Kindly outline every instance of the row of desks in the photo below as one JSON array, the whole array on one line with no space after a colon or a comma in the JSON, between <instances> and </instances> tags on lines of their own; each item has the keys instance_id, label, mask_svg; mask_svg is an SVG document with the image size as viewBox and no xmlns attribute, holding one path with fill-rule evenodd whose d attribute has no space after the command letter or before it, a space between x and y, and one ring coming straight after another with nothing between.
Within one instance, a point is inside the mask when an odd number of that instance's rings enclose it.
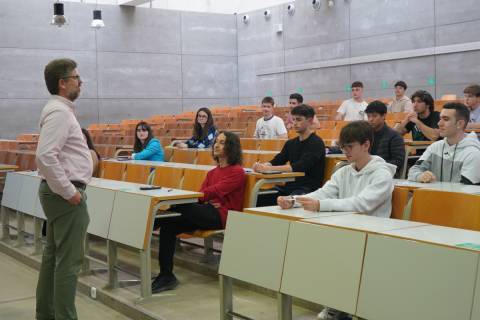
<instances>
[{"instance_id":1,"label":"row of desks","mask_svg":"<svg viewBox=\"0 0 480 320\"><path fill-rule=\"evenodd\" d=\"M123 244L138 250L140 254L140 292L142 298L149 297L151 293L151 260L150 245L153 228L153 221L158 210L161 206L195 202L203 195L198 192L164 188L157 190L143 191L138 188L143 185L127 182L93 178L86 189L87 199L90 221L87 232L107 240L109 281L107 287L114 288L118 286L116 267L116 244ZM41 223L45 218L38 196L38 190L41 180L36 172L9 172L7 176L2 202L3 241L9 241L9 216L5 209L8 208L17 212L17 228L19 233L17 246L24 246L24 229L23 214L35 217L35 253L41 253L40 237ZM160 215L159 217L172 216L170 215Z\"/></svg>"},{"instance_id":2,"label":"row of desks","mask_svg":"<svg viewBox=\"0 0 480 320\"><path fill-rule=\"evenodd\" d=\"M330 212L314 213L299 209L282 210L277 207L245 208L245 213L231 212L227 224L220 265L221 301L221 319L232 319L234 314L232 299L232 279L237 279L276 291L278 295L278 319L291 319L291 298L295 297L334 308L367 319L462 319L467 320L480 319L480 275L479 268L480 246L480 232L436 226L410 221L380 218L345 212Z\"/></svg>"},{"instance_id":3,"label":"row of desks","mask_svg":"<svg viewBox=\"0 0 480 320\"><path fill-rule=\"evenodd\" d=\"M263 185L274 183L284 183L292 181L297 177L304 176L304 173L299 172L295 172L272 174L264 174L253 172L247 169L246 172L247 176L246 187L246 192L244 200L244 206L249 207L255 207L257 202L258 195ZM147 166L152 168L157 167L171 167L183 169L195 169L208 171L214 169L216 166L191 164L185 163L163 162L139 160L133 160L121 161L112 159L103 161L108 162L112 162L139 165Z\"/></svg>"}]
</instances>

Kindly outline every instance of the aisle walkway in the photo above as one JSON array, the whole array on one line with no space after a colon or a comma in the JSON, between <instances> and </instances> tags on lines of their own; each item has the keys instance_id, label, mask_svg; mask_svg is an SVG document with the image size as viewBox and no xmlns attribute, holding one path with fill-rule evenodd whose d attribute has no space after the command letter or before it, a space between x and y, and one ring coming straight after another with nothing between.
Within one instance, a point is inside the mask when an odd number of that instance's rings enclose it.
<instances>
[{"instance_id":1,"label":"aisle walkway","mask_svg":"<svg viewBox=\"0 0 480 320\"><path fill-rule=\"evenodd\" d=\"M38 276L38 272L17 261L11 257L0 252L0 277L1 281L0 292L0 319L5 320L30 320L34 319L35 309L35 290ZM79 319L100 320L126 320L131 319L82 294L77 294L76 303Z\"/></svg>"}]
</instances>

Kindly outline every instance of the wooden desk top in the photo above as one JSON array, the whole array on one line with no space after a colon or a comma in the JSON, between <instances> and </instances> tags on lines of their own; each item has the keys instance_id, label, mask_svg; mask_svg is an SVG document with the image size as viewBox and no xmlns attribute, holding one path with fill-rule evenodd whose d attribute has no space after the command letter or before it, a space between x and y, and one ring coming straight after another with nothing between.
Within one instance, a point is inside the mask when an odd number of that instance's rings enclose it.
<instances>
[{"instance_id":1,"label":"wooden desk top","mask_svg":"<svg viewBox=\"0 0 480 320\"><path fill-rule=\"evenodd\" d=\"M14 165L0 163L0 170L4 171L5 170L14 170L18 169L18 166Z\"/></svg>"},{"instance_id":2,"label":"wooden desk top","mask_svg":"<svg viewBox=\"0 0 480 320\"><path fill-rule=\"evenodd\" d=\"M435 142L436 141L405 141L405 145L408 146L428 146Z\"/></svg>"},{"instance_id":3,"label":"wooden desk top","mask_svg":"<svg viewBox=\"0 0 480 320\"><path fill-rule=\"evenodd\" d=\"M246 208L242 211L245 213L261 215L266 216L283 219L296 221L298 220L314 218L344 215L350 213L338 212L314 212L305 210L302 208L298 208L282 209L278 206L268 206L266 207Z\"/></svg>"},{"instance_id":4,"label":"wooden desk top","mask_svg":"<svg viewBox=\"0 0 480 320\"><path fill-rule=\"evenodd\" d=\"M154 199L162 201L163 200L175 200L180 199L199 198L203 196L203 194L199 192L195 192L184 190L174 189L168 188L164 188L153 190L140 190L140 186L147 186L144 184L133 183L129 182L112 180L96 178L92 178L92 179L88 186L95 187L117 191L147 196Z\"/></svg>"},{"instance_id":5,"label":"wooden desk top","mask_svg":"<svg viewBox=\"0 0 480 320\"><path fill-rule=\"evenodd\" d=\"M325 225L367 232L377 233L385 231L409 228L414 228L427 225L429 224L404 220L384 218L354 213L346 213L343 215L325 217L319 217L301 220L303 222L315 224Z\"/></svg>"}]
</instances>

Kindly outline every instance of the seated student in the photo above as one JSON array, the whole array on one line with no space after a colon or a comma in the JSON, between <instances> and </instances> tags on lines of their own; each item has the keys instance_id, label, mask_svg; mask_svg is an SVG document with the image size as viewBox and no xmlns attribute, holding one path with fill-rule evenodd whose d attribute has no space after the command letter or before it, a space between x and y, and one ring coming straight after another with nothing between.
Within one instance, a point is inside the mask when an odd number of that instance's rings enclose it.
<instances>
[{"instance_id":1,"label":"seated student","mask_svg":"<svg viewBox=\"0 0 480 320\"><path fill-rule=\"evenodd\" d=\"M412 112L413 110L413 105L411 100L407 95L406 97L405 92L407 88L407 84L403 81L397 81L394 86L394 90L395 96L392 101L388 106L388 110L393 113L400 112Z\"/></svg>"},{"instance_id":2,"label":"seated student","mask_svg":"<svg viewBox=\"0 0 480 320\"><path fill-rule=\"evenodd\" d=\"M297 93L291 93L289 97L289 107L292 109L297 106L301 104L303 104L303 97L301 94ZM285 123L286 128L289 130L293 129L294 124L293 117L291 113L288 113ZM314 115L312 129L317 129L319 126L319 122L318 118Z\"/></svg>"},{"instance_id":3,"label":"seated student","mask_svg":"<svg viewBox=\"0 0 480 320\"><path fill-rule=\"evenodd\" d=\"M467 126L467 130L470 129L480 129L480 85L474 84L469 86L464 89L465 104L469 108L470 112L470 121Z\"/></svg>"},{"instance_id":4,"label":"seated student","mask_svg":"<svg viewBox=\"0 0 480 320\"><path fill-rule=\"evenodd\" d=\"M164 152L162 147L158 139L154 138L152 130L150 126L146 122L142 121L136 125L135 133L134 152L131 156L131 159L136 160L164 161Z\"/></svg>"},{"instance_id":5,"label":"seated student","mask_svg":"<svg viewBox=\"0 0 480 320\"><path fill-rule=\"evenodd\" d=\"M285 139L288 137L287 130L283 121L280 117L274 115L274 99L271 97L265 97L262 101L261 106L263 114L263 117L259 119L256 124L256 128L254 134L254 138L263 139Z\"/></svg>"},{"instance_id":6,"label":"seated student","mask_svg":"<svg viewBox=\"0 0 480 320\"><path fill-rule=\"evenodd\" d=\"M94 147L92 139L87 129L83 128L81 129L92 157L93 164L93 168L92 177L98 177L99 169L100 156L99 154Z\"/></svg>"},{"instance_id":7,"label":"seated student","mask_svg":"<svg viewBox=\"0 0 480 320\"><path fill-rule=\"evenodd\" d=\"M354 211L378 217L390 217L392 192L394 188L393 176L395 172L395 166L387 163L381 157L370 155L369 150L373 140L373 131L370 125L365 121L356 121L348 124L340 131L340 144L350 164L341 168L333 174L330 180L321 188L313 192L300 197L296 197L295 201L302 205L305 210L314 211ZM336 310L325 307L318 316L319 319L342 319L348 317ZM278 197L277 201L279 206L284 209L291 208L294 204L290 197Z\"/></svg>"},{"instance_id":8,"label":"seated student","mask_svg":"<svg viewBox=\"0 0 480 320\"><path fill-rule=\"evenodd\" d=\"M405 158L405 146L403 138L398 132L388 126L385 122L385 118L387 111L387 106L382 102L377 100L370 103L365 110L366 115L367 113L368 122L374 131L374 137L370 152L371 155L377 155L384 159L388 163L395 165L397 167L395 176L397 178L400 176Z\"/></svg>"},{"instance_id":9,"label":"seated student","mask_svg":"<svg viewBox=\"0 0 480 320\"><path fill-rule=\"evenodd\" d=\"M241 165L242 159L242 152L240 144L240 140L236 134L229 132L220 132L214 143L212 153L218 165L208 173L199 191L205 195L200 199L200 203L186 204L172 206L169 211L181 213L182 216L156 219L154 228L160 228L159 255L160 273L152 283L152 294L173 289L179 284L173 272L173 259L175 250L176 236L181 233L202 229L218 229L225 228L228 210L242 210L246 178L245 173Z\"/></svg>"},{"instance_id":10,"label":"seated student","mask_svg":"<svg viewBox=\"0 0 480 320\"><path fill-rule=\"evenodd\" d=\"M434 99L427 91L419 90L414 93L411 97L413 103L414 111L407 114L406 118L400 123L395 126L395 128L401 135L405 135L407 133L412 132L412 139L415 141L436 141L439 136L438 130L439 112L434 110Z\"/></svg>"},{"instance_id":11,"label":"seated student","mask_svg":"<svg viewBox=\"0 0 480 320\"><path fill-rule=\"evenodd\" d=\"M352 98L344 101L337 110L335 120L343 120L347 121L364 120L365 116L364 111L368 103L363 100L363 83L359 81L354 81L351 86Z\"/></svg>"},{"instance_id":12,"label":"seated student","mask_svg":"<svg viewBox=\"0 0 480 320\"><path fill-rule=\"evenodd\" d=\"M480 143L477 138L465 134L464 130L469 121L469 111L467 107L460 103L451 102L444 105L440 115L439 129L440 135L444 139L436 142L429 146L417 162L409 171L408 180L426 183L437 181L459 182L466 184L480 184Z\"/></svg>"},{"instance_id":13,"label":"seated student","mask_svg":"<svg viewBox=\"0 0 480 320\"><path fill-rule=\"evenodd\" d=\"M174 141L171 146L182 148L195 148L202 149L211 147L215 139L217 132L217 130L214 125L214 121L213 116L211 112L208 108L202 107L197 111L194 123L193 133L192 137L188 140L184 142L180 141Z\"/></svg>"},{"instance_id":14,"label":"seated student","mask_svg":"<svg viewBox=\"0 0 480 320\"><path fill-rule=\"evenodd\" d=\"M299 105L292 109L292 114L294 118L294 129L298 133L298 137L288 140L280 152L268 163L255 163L252 169L257 172L271 171L296 172L304 172L305 176L296 178L295 181L286 183L284 186L276 186L277 194L271 194L261 195L258 200L258 206L265 206L275 204L277 195L296 195L308 193L319 188L323 180L325 161L325 146L323 140L315 134L311 127L314 115L314 111L312 107L305 105Z\"/></svg>"}]
</instances>

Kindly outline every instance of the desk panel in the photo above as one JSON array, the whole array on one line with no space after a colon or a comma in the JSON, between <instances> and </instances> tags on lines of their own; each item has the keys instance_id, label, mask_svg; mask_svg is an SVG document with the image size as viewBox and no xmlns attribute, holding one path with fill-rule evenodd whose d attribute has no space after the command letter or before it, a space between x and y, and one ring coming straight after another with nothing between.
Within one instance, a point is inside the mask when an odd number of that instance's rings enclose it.
<instances>
[{"instance_id":1,"label":"desk panel","mask_svg":"<svg viewBox=\"0 0 480 320\"><path fill-rule=\"evenodd\" d=\"M22 175L22 181L23 179L21 191L18 196L19 198L18 211L35 217L37 213L36 208L38 197L38 192L41 180L37 175L37 177L29 175ZM38 218L46 219L47 218L43 215ZM38 211L42 213L44 211Z\"/></svg>"},{"instance_id":2,"label":"desk panel","mask_svg":"<svg viewBox=\"0 0 480 320\"><path fill-rule=\"evenodd\" d=\"M291 222L282 281L281 292L296 297L309 301L324 305L353 314L356 308L366 237L366 233L350 230L300 222Z\"/></svg>"},{"instance_id":3,"label":"desk panel","mask_svg":"<svg viewBox=\"0 0 480 320\"><path fill-rule=\"evenodd\" d=\"M464 320L470 319L470 314L473 300L472 295L477 275L478 253L471 251L391 237L371 234L368 238L361 284L357 315L367 319L378 319L401 320L409 319ZM421 227L409 230L420 229Z\"/></svg>"},{"instance_id":4,"label":"desk panel","mask_svg":"<svg viewBox=\"0 0 480 320\"><path fill-rule=\"evenodd\" d=\"M475 288L474 302L472 312L471 320L476 320L480 319L480 266L479 264L479 269L477 273L476 290Z\"/></svg>"},{"instance_id":5,"label":"desk panel","mask_svg":"<svg viewBox=\"0 0 480 320\"><path fill-rule=\"evenodd\" d=\"M15 210L19 209L18 208L19 200L23 182L23 175L13 172L8 172L6 178L5 183L5 187L3 191L2 202L2 206Z\"/></svg>"},{"instance_id":6,"label":"desk panel","mask_svg":"<svg viewBox=\"0 0 480 320\"><path fill-rule=\"evenodd\" d=\"M250 283L276 291L280 289L285 252L290 221L262 216L230 211L227 223L223 245L219 273L230 277Z\"/></svg>"},{"instance_id":7,"label":"desk panel","mask_svg":"<svg viewBox=\"0 0 480 320\"><path fill-rule=\"evenodd\" d=\"M112 190L89 186L88 185L86 189L87 197L87 205L90 218L90 222L87 231L89 233L100 237L106 239L108 235L109 226L112 214L116 191Z\"/></svg>"},{"instance_id":8,"label":"desk panel","mask_svg":"<svg viewBox=\"0 0 480 320\"><path fill-rule=\"evenodd\" d=\"M147 230L146 231L147 224L150 214L151 202L151 198L147 196L119 191L117 191L115 198L108 236L108 239L139 249L144 249L144 241Z\"/></svg>"}]
</instances>

